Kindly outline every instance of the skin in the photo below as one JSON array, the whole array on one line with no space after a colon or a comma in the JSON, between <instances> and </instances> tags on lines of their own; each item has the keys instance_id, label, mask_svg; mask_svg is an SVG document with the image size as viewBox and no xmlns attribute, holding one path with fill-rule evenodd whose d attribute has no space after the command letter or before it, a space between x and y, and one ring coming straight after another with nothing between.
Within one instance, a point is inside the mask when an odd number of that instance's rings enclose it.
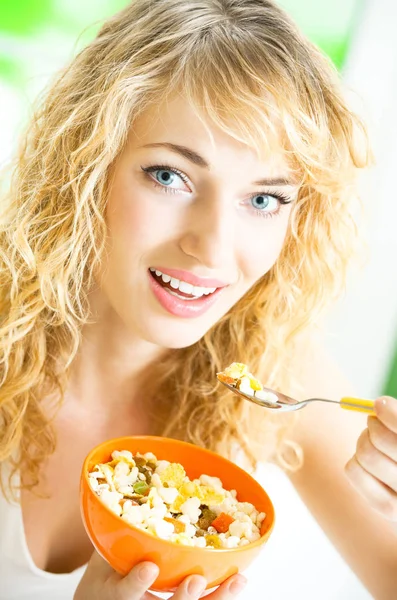
<instances>
[{"instance_id":1,"label":"skin","mask_svg":"<svg viewBox=\"0 0 397 600\"><path fill-rule=\"evenodd\" d=\"M369 497L374 508L381 514L390 520L397 521L397 404L391 397L381 397L376 402L376 417L370 415L367 420L367 427L361 434L357 443L356 455L346 464L346 471L350 480L365 497Z\"/></svg>"},{"instance_id":2,"label":"skin","mask_svg":"<svg viewBox=\"0 0 397 600\"><path fill-rule=\"evenodd\" d=\"M264 178L291 178L282 152L275 150L271 157L261 157L209 123L205 127L181 97L142 114L131 131L125 148L112 168L113 181L106 214L108 233L106 258L96 276L97 285L90 297L94 323L84 329L81 349L73 367L65 402L55 418L58 446L44 467L41 489L51 496L44 501L23 490L22 506L27 542L34 561L41 568L63 573L87 562L93 550L79 517L78 482L82 461L92 447L110 437L151 433L151 425L137 381L142 373L169 348L181 348L196 342L270 269L278 257L286 235L291 205L279 206L271 195L280 192L293 201L298 191L295 185L261 187L253 183ZM388 519L397 520L395 484L397 419L396 400L378 406L378 417L367 424L358 414L347 414L334 408L314 406L303 410L296 438L305 452L305 466L291 479L311 511L374 596L390 600L397 584L397 539ZM220 279L228 285L206 314L191 320L173 316L160 305L149 287L148 268L161 266L187 270L196 275ZM95 553L75 594L75 600L139 600L153 597L146 591L156 577L156 571L143 582L141 576L147 565L139 565L122 579ZM305 396L341 397L350 393L349 386L317 347L304 363L294 365L306 375ZM177 176L172 179L176 192L166 193L155 175L141 169L163 164L183 172L185 182ZM245 579L238 574L207 597L216 600L227 600ZM208 166L198 165L170 148L147 146L164 142L190 148L204 158ZM203 591L188 592L191 582L205 584L201 577L189 577L172 597L176 600L199 598ZM271 208L280 212L269 217L260 216L251 201L266 193ZM382 492L387 495L388 502L381 501Z\"/></svg>"}]
</instances>

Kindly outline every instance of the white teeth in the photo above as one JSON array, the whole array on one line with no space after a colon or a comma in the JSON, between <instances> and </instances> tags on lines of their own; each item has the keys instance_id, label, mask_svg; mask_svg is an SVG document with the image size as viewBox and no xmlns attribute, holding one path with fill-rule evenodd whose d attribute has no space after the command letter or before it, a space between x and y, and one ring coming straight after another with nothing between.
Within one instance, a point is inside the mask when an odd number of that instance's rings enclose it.
<instances>
[{"instance_id":1,"label":"white teeth","mask_svg":"<svg viewBox=\"0 0 397 600\"><path fill-rule=\"evenodd\" d=\"M179 290L184 293L194 295L193 293L194 287L192 284L187 283L183 281L182 280L179 284Z\"/></svg>"},{"instance_id":2,"label":"white teeth","mask_svg":"<svg viewBox=\"0 0 397 600\"><path fill-rule=\"evenodd\" d=\"M170 286L175 290L179 289L182 292L186 294L192 295L192 298L186 298L179 295L177 296L181 298L188 300L202 297L204 295L209 295L216 291L217 288L209 288L198 286L194 286L191 284L165 274L160 271L153 268L149 268L151 272L156 274L156 276L161 277L164 283L170 283ZM171 292L173 295L177 295Z\"/></svg>"},{"instance_id":3,"label":"white teeth","mask_svg":"<svg viewBox=\"0 0 397 600\"><path fill-rule=\"evenodd\" d=\"M205 288L197 286L193 286L193 289L192 294L197 297L199 297L203 296L205 292L208 288Z\"/></svg>"},{"instance_id":4,"label":"white teeth","mask_svg":"<svg viewBox=\"0 0 397 600\"><path fill-rule=\"evenodd\" d=\"M206 295L208 295L214 292L217 288L204 288L206 289L205 294Z\"/></svg>"}]
</instances>

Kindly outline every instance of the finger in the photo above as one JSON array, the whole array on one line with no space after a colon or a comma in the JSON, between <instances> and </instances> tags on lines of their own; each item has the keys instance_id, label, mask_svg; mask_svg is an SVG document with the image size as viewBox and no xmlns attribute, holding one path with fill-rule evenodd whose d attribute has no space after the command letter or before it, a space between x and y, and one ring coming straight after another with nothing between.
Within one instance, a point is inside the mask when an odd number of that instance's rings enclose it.
<instances>
[{"instance_id":1,"label":"finger","mask_svg":"<svg viewBox=\"0 0 397 600\"><path fill-rule=\"evenodd\" d=\"M125 577L121 578L117 584L117 596L118 600L140 600L141 598L154 582L158 576L159 572L158 566L150 562L142 562L134 567Z\"/></svg>"},{"instance_id":2,"label":"finger","mask_svg":"<svg viewBox=\"0 0 397 600\"><path fill-rule=\"evenodd\" d=\"M389 429L376 417L370 416L367 421L370 440L374 447L397 463L397 434Z\"/></svg>"},{"instance_id":3,"label":"finger","mask_svg":"<svg viewBox=\"0 0 397 600\"><path fill-rule=\"evenodd\" d=\"M245 588L247 582L246 578L239 574L230 578L220 586L219 585L218 589L206 597L207 600L230 600L237 597L240 592Z\"/></svg>"},{"instance_id":4,"label":"finger","mask_svg":"<svg viewBox=\"0 0 397 600\"><path fill-rule=\"evenodd\" d=\"M377 416L380 420L387 428L397 434L397 400L394 398L384 396L379 398L375 402L375 411Z\"/></svg>"},{"instance_id":5,"label":"finger","mask_svg":"<svg viewBox=\"0 0 397 600\"><path fill-rule=\"evenodd\" d=\"M202 576L194 575L185 579L184 581L172 598L172 600L190 600L202 598L207 582ZM228 600L237 596L244 588L246 584L246 580L243 576L239 574L230 578L220 586L213 592L206 595L204 594L206 600Z\"/></svg>"},{"instance_id":6,"label":"finger","mask_svg":"<svg viewBox=\"0 0 397 600\"><path fill-rule=\"evenodd\" d=\"M397 495L389 488L369 473L360 465L355 456L346 464L345 471L346 475L351 483L355 488L369 503L376 511L380 513L386 518L392 521L397 521Z\"/></svg>"},{"instance_id":7,"label":"finger","mask_svg":"<svg viewBox=\"0 0 397 600\"><path fill-rule=\"evenodd\" d=\"M178 588L171 600L195 600L199 599L202 595L207 585L207 582L205 578L199 575L193 575L186 578L183 582Z\"/></svg>"},{"instance_id":8,"label":"finger","mask_svg":"<svg viewBox=\"0 0 397 600\"><path fill-rule=\"evenodd\" d=\"M369 473L392 489L393 491L397 492L397 463L378 450L371 442L368 429L365 429L361 435L357 443L356 458L359 464Z\"/></svg>"}]
</instances>

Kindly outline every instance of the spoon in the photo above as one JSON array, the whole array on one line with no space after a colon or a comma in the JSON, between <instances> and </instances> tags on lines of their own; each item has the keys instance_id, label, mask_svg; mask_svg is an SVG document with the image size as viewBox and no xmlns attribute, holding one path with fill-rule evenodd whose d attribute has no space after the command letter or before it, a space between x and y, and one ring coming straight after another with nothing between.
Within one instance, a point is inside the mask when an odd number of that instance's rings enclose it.
<instances>
[{"instance_id":1,"label":"spoon","mask_svg":"<svg viewBox=\"0 0 397 600\"><path fill-rule=\"evenodd\" d=\"M336 404L345 409L350 410L357 411L370 414L375 415L374 406L374 401L350 397L343 397L340 401L320 398L312 398L301 401L298 401L288 396L265 387L259 391L252 390L252 394L239 390L236 386L225 382L218 377L219 381L230 390L241 397L267 409L274 410L281 412L285 412L298 410L313 402L324 402Z\"/></svg>"}]
</instances>

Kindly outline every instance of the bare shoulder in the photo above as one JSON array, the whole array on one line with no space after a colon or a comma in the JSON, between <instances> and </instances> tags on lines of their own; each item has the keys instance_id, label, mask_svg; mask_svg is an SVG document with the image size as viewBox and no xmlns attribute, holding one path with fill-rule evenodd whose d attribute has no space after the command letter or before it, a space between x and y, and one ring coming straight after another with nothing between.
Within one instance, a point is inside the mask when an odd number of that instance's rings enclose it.
<instances>
[{"instance_id":1,"label":"bare shoulder","mask_svg":"<svg viewBox=\"0 0 397 600\"><path fill-rule=\"evenodd\" d=\"M346 411L333 404L319 403L310 404L300 412L295 433L295 438L303 448L305 455L312 453L319 458L324 453L332 453L335 459L338 454L348 459L354 452L356 442L361 432L366 426L366 415L355 412ZM297 365L301 374L302 392L302 398L311 398L315 397L338 400L345 396L354 396L358 394L343 372L343 370L331 356L321 341L316 338L305 352Z\"/></svg>"}]
</instances>

